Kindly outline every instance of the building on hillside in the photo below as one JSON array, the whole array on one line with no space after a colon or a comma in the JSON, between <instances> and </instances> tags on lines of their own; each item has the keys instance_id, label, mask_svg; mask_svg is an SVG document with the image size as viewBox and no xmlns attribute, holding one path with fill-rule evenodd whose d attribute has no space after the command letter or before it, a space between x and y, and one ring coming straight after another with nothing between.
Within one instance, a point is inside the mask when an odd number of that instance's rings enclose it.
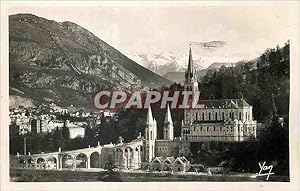
<instances>
[{"instance_id":1,"label":"building on hillside","mask_svg":"<svg viewBox=\"0 0 300 191\"><path fill-rule=\"evenodd\" d=\"M37 117L33 117L33 119L31 121L31 133L36 134L40 133L42 131L41 126L41 120Z\"/></svg>"},{"instance_id":2,"label":"building on hillside","mask_svg":"<svg viewBox=\"0 0 300 191\"><path fill-rule=\"evenodd\" d=\"M70 139L79 138L84 138L85 134L85 128L82 127L73 123L72 123L68 120L66 120L66 127L68 128L69 132L69 137Z\"/></svg>"},{"instance_id":3,"label":"building on hillside","mask_svg":"<svg viewBox=\"0 0 300 191\"><path fill-rule=\"evenodd\" d=\"M47 128L49 133L50 133L55 130L57 129L55 128L57 128L61 129L64 125L64 121L58 120L50 120L48 124L48 127Z\"/></svg>"}]
</instances>

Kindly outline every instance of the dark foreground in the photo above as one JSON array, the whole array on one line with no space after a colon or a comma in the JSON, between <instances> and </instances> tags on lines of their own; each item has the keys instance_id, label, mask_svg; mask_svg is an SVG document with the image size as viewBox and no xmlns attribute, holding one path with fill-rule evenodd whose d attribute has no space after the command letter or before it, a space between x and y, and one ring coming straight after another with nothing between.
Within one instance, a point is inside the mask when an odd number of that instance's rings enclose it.
<instances>
[{"instance_id":1,"label":"dark foreground","mask_svg":"<svg viewBox=\"0 0 300 191\"><path fill-rule=\"evenodd\" d=\"M252 177L248 174L242 174L220 175L196 175L178 174L174 175L165 173L133 172L94 172L72 171L66 171L46 170L48 171L25 169L11 169L10 172L11 181L14 182L97 182L95 181L101 182L105 181L112 182L158 182L168 181L170 182L181 181L210 181L231 182L266 181L264 177ZM268 181L272 181L285 182L289 181L289 178L284 176L279 176L271 175Z\"/></svg>"}]
</instances>

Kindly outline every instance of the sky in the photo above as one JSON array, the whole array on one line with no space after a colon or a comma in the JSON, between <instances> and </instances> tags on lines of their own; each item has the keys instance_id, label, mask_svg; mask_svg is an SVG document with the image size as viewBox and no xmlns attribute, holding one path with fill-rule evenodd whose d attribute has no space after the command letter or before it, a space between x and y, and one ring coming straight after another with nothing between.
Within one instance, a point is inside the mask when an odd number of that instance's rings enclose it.
<instances>
[{"instance_id":1,"label":"sky","mask_svg":"<svg viewBox=\"0 0 300 191\"><path fill-rule=\"evenodd\" d=\"M223 47L210 49L199 46L192 45L193 51L205 57L217 57L228 58L251 59L257 57L267 48L274 48L277 44L282 45L290 38L292 26L291 18L295 17L295 12L293 6L273 3L275 5L219 6L177 6L173 7L159 6L116 6L70 7L61 7L57 6L47 7L15 7L9 9L9 14L26 13L31 13L41 17L60 22L65 21L70 21L79 24L93 33L100 38L121 51L130 52L136 54L158 54L164 52L171 52L175 54L183 54L188 52L189 42L204 42L217 40L227 42Z\"/></svg>"}]
</instances>

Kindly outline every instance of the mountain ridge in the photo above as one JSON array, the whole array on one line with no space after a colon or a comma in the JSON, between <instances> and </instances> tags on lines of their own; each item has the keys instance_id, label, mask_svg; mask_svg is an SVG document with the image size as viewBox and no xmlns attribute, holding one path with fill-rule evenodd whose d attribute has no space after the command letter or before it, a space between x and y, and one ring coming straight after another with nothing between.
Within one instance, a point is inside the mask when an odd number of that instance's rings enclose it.
<instances>
[{"instance_id":1,"label":"mountain ridge","mask_svg":"<svg viewBox=\"0 0 300 191\"><path fill-rule=\"evenodd\" d=\"M130 58L135 61L139 64L160 75L164 76L166 74L170 72L183 72L187 69L188 55L188 51L183 54L176 54L170 51L157 53L147 54L143 53L137 54L126 51L123 52ZM244 60L241 58L215 57L206 57L200 54L196 51L192 50L193 54L193 59L195 70L198 71L204 70L211 66L212 64L217 63L234 63Z\"/></svg>"},{"instance_id":2,"label":"mountain ridge","mask_svg":"<svg viewBox=\"0 0 300 191\"><path fill-rule=\"evenodd\" d=\"M229 62L215 62L211 64L211 65L204 69L196 71L196 75L198 79L199 80L200 80L206 75L208 71L219 71L221 67L234 67L248 63L253 63L253 65L249 67L255 68L257 61L257 59L254 59L249 61ZM165 74L163 76L171 81L183 84L185 79L184 76L185 71L174 71L176 72L170 71L172 72L168 72Z\"/></svg>"},{"instance_id":3,"label":"mountain ridge","mask_svg":"<svg viewBox=\"0 0 300 191\"><path fill-rule=\"evenodd\" d=\"M69 97L74 94L81 99L74 99L80 105L89 105L89 107L93 107L90 100L93 94L102 89L123 89L129 91L139 90L145 88L158 87L171 84L170 81L141 66L116 49L97 37L91 32L77 24L69 21L58 22L40 17L30 14L9 15L9 51L10 73L10 87L15 88L10 90L10 96L17 95L32 99L36 103L45 103L47 99L52 101L56 100L64 105L73 103L64 96ZM20 95L16 89L24 93ZM29 87L30 91L26 91ZM40 93L32 93L36 91ZM45 93L50 91L52 93Z\"/></svg>"}]
</instances>

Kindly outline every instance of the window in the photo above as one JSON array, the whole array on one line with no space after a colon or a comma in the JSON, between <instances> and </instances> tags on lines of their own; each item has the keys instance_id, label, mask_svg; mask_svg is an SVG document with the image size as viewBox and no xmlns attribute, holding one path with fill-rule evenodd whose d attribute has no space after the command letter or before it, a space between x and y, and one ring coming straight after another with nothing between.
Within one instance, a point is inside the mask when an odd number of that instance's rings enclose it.
<instances>
[{"instance_id":1,"label":"window","mask_svg":"<svg viewBox=\"0 0 300 191\"><path fill-rule=\"evenodd\" d=\"M196 131L196 127L194 127L194 131Z\"/></svg>"},{"instance_id":2,"label":"window","mask_svg":"<svg viewBox=\"0 0 300 191\"><path fill-rule=\"evenodd\" d=\"M231 127L231 132L233 132L233 127Z\"/></svg>"},{"instance_id":3,"label":"window","mask_svg":"<svg viewBox=\"0 0 300 191\"><path fill-rule=\"evenodd\" d=\"M211 120L211 113L209 111L209 120Z\"/></svg>"},{"instance_id":4,"label":"window","mask_svg":"<svg viewBox=\"0 0 300 191\"><path fill-rule=\"evenodd\" d=\"M224 120L224 112L222 112L222 120Z\"/></svg>"},{"instance_id":5,"label":"window","mask_svg":"<svg viewBox=\"0 0 300 191\"><path fill-rule=\"evenodd\" d=\"M198 120L198 113L196 113L196 120Z\"/></svg>"},{"instance_id":6,"label":"window","mask_svg":"<svg viewBox=\"0 0 300 191\"><path fill-rule=\"evenodd\" d=\"M204 113L202 113L202 120L204 120Z\"/></svg>"},{"instance_id":7,"label":"window","mask_svg":"<svg viewBox=\"0 0 300 191\"><path fill-rule=\"evenodd\" d=\"M151 141L153 139L153 135L151 130L150 132L150 137Z\"/></svg>"},{"instance_id":8,"label":"window","mask_svg":"<svg viewBox=\"0 0 300 191\"><path fill-rule=\"evenodd\" d=\"M240 121L242 117L241 116L241 112L239 112L239 119Z\"/></svg>"},{"instance_id":9,"label":"window","mask_svg":"<svg viewBox=\"0 0 300 191\"><path fill-rule=\"evenodd\" d=\"M209 127L207 127L207 131L209 131Z\"/></svg>"},{"instance_id":10,"label":"window","mask_svg":"<svg viewBox=\"0 0 300 191\"><path fill-rule=\"evenodd\" d=\"M202 132L203 128L202 125L200 129L201 129Z\"/></svg>"},{"instance_id":11,"label":"window","mask_svg":"<svg viewBox=\"0 0 300 191\"><path fill-rule=\"evenodd\" d=\"M217 120L217 115L218 113L216 111L215 116L215 120Z\"/></svg>"},{"instance_id":12,"label":"window","mask_svg":"<svg viewBox=\"0 0 300 191\"><path fill-rule=\"evenodd\" d=\"M215 132L215 127L213 128L214 130Z\"/></svg>"}]
</instances>

